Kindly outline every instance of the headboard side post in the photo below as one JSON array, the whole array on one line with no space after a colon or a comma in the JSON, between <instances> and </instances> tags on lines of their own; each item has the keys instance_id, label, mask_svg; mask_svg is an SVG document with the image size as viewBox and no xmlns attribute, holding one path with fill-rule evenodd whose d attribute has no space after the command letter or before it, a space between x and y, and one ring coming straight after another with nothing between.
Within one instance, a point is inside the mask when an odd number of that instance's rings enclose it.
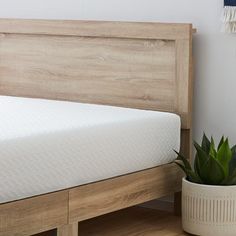
<instances>
[{"instance_id":1,"label":"headboard side post","mask_svg":"<svg viewBox=\"0 0 236 236\"><path fill-rule=\"evenodd\" d=\"M177 39L175 43L176 49L176 83L175 90L176 88L175 105L175 109L176 113L180 115L182 119L183 128L186 129L190 129L192 125L192 93L193 95L192 88L192 28L190 24L189 31L189 39Z\"/></svg>"}]
</instances>

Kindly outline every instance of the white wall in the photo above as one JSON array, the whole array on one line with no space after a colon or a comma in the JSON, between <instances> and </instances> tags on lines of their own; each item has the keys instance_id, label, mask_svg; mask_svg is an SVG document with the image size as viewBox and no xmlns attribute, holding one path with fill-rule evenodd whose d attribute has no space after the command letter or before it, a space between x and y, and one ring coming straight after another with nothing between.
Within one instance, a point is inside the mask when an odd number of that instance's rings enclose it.
<instances>
[{"instance_id":1,"label":"white wall","mask_svg":"<svg viewBox=\"0 0 236 236\"><path fill-rule=\"evenodd\" d=\"M195 73L194 110L194 138L199 139L203 131L218 137L223 134L229 136L235 144L236 142L236 35L225 35L220 33L220 18L223 2L223 0L19 0L0 0L0 17L9 18L42 18L67 19L112 20L145 21L176 22L192 22L198 31L194 39Z\"/></svg>"}]
</instances>

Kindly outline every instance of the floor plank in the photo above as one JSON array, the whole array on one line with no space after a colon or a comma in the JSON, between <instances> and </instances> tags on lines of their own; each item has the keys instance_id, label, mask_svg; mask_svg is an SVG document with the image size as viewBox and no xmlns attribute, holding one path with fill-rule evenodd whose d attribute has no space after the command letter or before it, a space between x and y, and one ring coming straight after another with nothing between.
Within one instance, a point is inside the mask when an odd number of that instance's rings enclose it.
<instances>
[{"instance_id":1,"label":"floor plank","mask_svg":"<svg viewBox=\"0 0 236 236\"><path fill-rule=\"evenodd\" d=\"M182 231L181 226L181 219L175 216L171 213L155 210L148 209L140 207L134 207L124 210L123 210L103 216L82 222L79 227L80 231L80 236L186 236L187 234Z\"/></svg>"},{"instance_id":2,"label":"floor plank","mask_svg":"<svg viewBox=\"0 0 236 236\"><path fill-rule=\"evenodd\" d=\"M181 218L174 216L174 214L170 212L157 210L158 209L150 209L142 207L134 207L119 211L95 218L79 223L79 236L185 236L189 235L182 231L181 224ZM56 236L56 230L36 235L35 236Z\"/></svg>"}]
</instances>

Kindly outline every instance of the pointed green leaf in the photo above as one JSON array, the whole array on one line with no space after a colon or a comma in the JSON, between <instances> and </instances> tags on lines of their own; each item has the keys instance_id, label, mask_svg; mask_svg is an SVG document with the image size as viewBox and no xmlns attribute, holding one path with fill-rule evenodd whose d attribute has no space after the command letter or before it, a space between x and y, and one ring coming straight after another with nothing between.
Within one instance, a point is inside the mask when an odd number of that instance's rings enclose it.
<instances>
[{"instance_id":1,"label":"pointed green leaf","mask_svg":"<svg viewBox=\"0 0 236 236\"><path fill-rule=\"evenodd\" d=\"M208 154L204 151L198 143L194 142L194 146L195 146L197 152L196 155L195 160L196 158L198 159L199 167L200 168L202 167L209 158Z\"/></svg>"},{"instance_id":2,"label":"pointed green leaf","mask_svg":"<svg viewBox=\"0 0 236 236\"><path fill-rule=\"evenodd\" d=\"M185 165L183 165L177 161L173 162L178 165L184 172L187 176L187 170L186 172L187 169L183 166Z\"/></svg>"},{"instance_id":3,"label":"pointed green leaf","mask_svg":"<svg viewBox=\"0 0 236 236\"><path fill-rule=\"evenodd\" d=\"M229 164L231 160L232 156L232 152L229 146L229 143L227 138L224 143L221 146L217 154L217 157L216 157L219 162L222 166L224 170L225 175L228 176L229 172Z\"/></svg>"},{"instance_id":4,"label":"pointed green leaf","mask_svg":"<svg viewBox=\"0 0 236 236\"><path fill-rule=\"evenodd\" d=\"M213 156L212 157L216 158L217 154L217 153L215 149L215 144L213 139L211 136L211 141L209 155Z\"/></svg>"},{"instance_id":5,"label":"pointed green leaf","mask_svg":"<svg viewBox=\"0 0 236 236\"><path fill-rule=\"evenodd\" d=\"M194 163L194 169L195 173L199 176L201 176L201 163L200 160L199 155L196 154L195 156ZM202 164L203 165L204 165L206 161Z\"/></svg>"},{"instance_id":6,"label":"pointed green leaf","mask_svg":"<svg viewBox=\"0 0 236 236\"><path fill-rule=\"evenodd\" d=\"M219 143L217 150L219 150L221 146L225 141L225 139L223 135Z\"/></svg>"},{"instance_id":7,"label":"pointed green leaf","mask_svg":"<svg viewBox=\"0 0 236 236\"><path fill-rule=\"evenodd\" d=\"M200 179L198 175L195 175L197 174L192 171L187 171L188 175L188 180L190 180L190 181L195 183L202 184L203 183L201 179Z\"/></svg>"},{"instance_id":8,"label":"pointed green leaf","mask_svg":"<svg viewBox=\"0 0 236 236\"><path fill-rule=\"evenodd\" d=\"M229 175L232 175L233 171L236 170L236 145L231 148L232 154L232 158L229 164Z\"/></svg>"},{"instance_id":9,"label":"pointed green leaf","mask_svg":"<svg viewBox=\"0 0 236 236\"><path fill-rule=\"evenodd\" d=\"M218 185L225 179L225 175L223 167L221 165L214 157L210 156L206 163L202 168L202 175L200 176L204 183L212 185Z\"/></svg>"},{"instance_id":10,"label":"pointed green leaf","mask_svg":"<svg viewBox=\"0 0 236 236\"><path fill-rule=\"evenodd\" d=\"M213 137L211 135L211 144L214 149L215 149L215 143Z\"/></svg>"},{"instance_id":11,"label":"pointed green leaf","mask_svg":"<svg viewBox=\"0 0 236 236\"><path fill-rule=\"evenodd\" d=\"M194 164L194 168L195 174L196 172L199 176L200 174L200 166L199 159L197 155L195 155Z\"/></svg>"},{"instance_id":12,"label":"pointed green leaf","mask_svg":"<svg viewBox=\"0 0 236 236\"><path fill-rule=\"evenodd\" d=\"M203 172L202 174L202 169L203 167L206 163L209 158L208 154L200 147L200 145L195 142L194 145L197 151L195 158L194 167L196 173L200 178L205 175L204 174Z\"/></svg>"},{"instance_id":13,"label":"pointed green leaf","mask_svg":"<svg viewBox=\"0 0 236 236\"><path fill-rule=\"evenodd\" d=\"M185 167L186 168L190 170L192 169L192 168L188 160L179 153L178 152L174 150L174 152L178 155L177 160L181 160L183 163Z\"/></svg>"},{"instance_id":14,"label":"pointed green leaf","mask_svg":"<svg viewBox=\"0 0 236 236\"><path fill-rule=\"evenodd\" d=\"M210 141L204 133L201 146L195 142L194 145L196 149L196 155L194 163L194 172L192 169L191 165L187 159L179 153L177 151L176 153L178 156L176 163L185 173L189 181L196 183L200 183L212 185L236 185L236 145L231 148L229 146L229 142L227 138L225 141L224 135L221 139L216 149L214 140L212 136Z\"/></svg>"},{"instance_id":15,"label":"pointed green leaf","mask_svg":"<svg viewBox=\"0 0 236 236\"><path fill-rule=\"evenodd\" d=\"M192 182L195 183L197 183L201 184L202 182L202 181L192 170L186 169L183 165L176 161L174 162L183 170L185 174L187 179Z\"/></svg>"},{"instance_id":16,"label":"pointed green leaf","mask_svg":"<svg viewBox=\"0 0 236 236\"><path fill-rule=\"evenodd\" d=\"M228 178L226 178L226 180L221 183L224 185L236 185L236 168Z\"/></svg>"},{"instance_id":17,"label":"pointed green leaf","mask_svg":"<svg viewBox=\"0 0 236 236\"><path fill-rule=\"evenodd\" d=\"M236 153L236 145L232 147L231 150L233 154Z\"/></svg>"},{"instance_id":18,"label":"pointed green leaf","mask_svg":"<svg viewBox=\"0 0 236 236\"><path fill-rule=\"evenodd\" d=\"M205 134L205 132L202 139L202 141L201 148L208 154L209 154L210 148L211 141L210 143L210 141Z\"/></svg>"},{"instance_id":19,"label":"pointed green leaf","mask_svg":"<svg viewBox=\"0 0 236 236\"><path fill-rule=\"evenodd\" d=\"M236 169L236 152L232 154L232 158L229 164L229 175L233 175L232 174Z\"/></svg>"}]
</instances>

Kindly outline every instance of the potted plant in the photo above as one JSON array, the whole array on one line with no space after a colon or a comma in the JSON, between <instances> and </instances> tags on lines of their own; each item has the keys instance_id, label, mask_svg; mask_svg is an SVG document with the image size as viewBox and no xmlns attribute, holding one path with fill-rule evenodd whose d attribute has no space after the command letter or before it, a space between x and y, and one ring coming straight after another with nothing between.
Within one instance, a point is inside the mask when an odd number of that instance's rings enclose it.
<instances>
[{"instance_id":1,"label":"potted plant","mask_svg":"<svg viewBox=\"0 0 236 236\"><path fill-rule=\"evenodd\" d=\"M194 144L196 151L193 169L192 167L187 159L178 153L176 164L185 172L186 176L183 180L182 193L182 220L183 228L186 232L197 235L206 236L236 236L236 146L230 147L228 139L222 138L216 148L214 139L209 140L205 134L203 136L201 145L195 142Z\"/></svg>"}]
</instances>

